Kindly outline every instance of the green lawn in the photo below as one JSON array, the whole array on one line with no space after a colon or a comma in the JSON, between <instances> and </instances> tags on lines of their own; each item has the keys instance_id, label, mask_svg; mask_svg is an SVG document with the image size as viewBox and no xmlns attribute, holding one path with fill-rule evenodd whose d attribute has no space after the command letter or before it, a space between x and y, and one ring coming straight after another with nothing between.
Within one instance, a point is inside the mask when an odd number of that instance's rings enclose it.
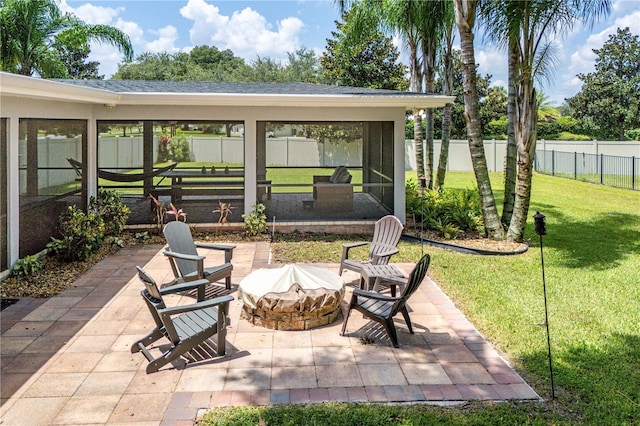
<instances>
[{"instance_id":1,"label":"green lawn","mask_svg":"<svg viewBox=\"0 0 640 426\"><path fill-rule=\"evenodd\" d=\"M449 408L334 404L303 408L297 407L236 408L214 411L205 424L257 424L260 416L269 424L403 424L582 424L609 425L640 424L640 192L612 188L542 175L534 175L530 219L537 209L546 216L547 234L543 239L550 330L557 401L545 403L505 404L474 404L460 408ZM455 303L545 400L550 398L550 388L545 327L540 325L544 318L544 307L539 237L533 233L532 219L528 222L526 236L530 243L530 250L522 256L480 256L466 255L425 246L425 250L432 254L432 265L429 273ZM273 249L278 261L339 261L340 247L345 240L336 237L312 244L292 241L273 243ZM446 187L475 188L473 174L448 172ZM420 245L401 241L400 252L393 261L416 261L420 255ZM492 180L497 199L501 200L502 175L494 174Z\"/></svg>"}]
</instances>

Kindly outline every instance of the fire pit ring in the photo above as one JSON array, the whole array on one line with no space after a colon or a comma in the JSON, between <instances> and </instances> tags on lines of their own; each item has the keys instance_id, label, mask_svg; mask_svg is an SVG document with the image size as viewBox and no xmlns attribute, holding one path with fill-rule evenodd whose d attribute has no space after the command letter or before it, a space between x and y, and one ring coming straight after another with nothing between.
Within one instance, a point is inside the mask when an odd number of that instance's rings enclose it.
<instances>
[{"instance_id":1,"label":"fire pit ring","mask_svg":"<svg viewBox=\"0 0 640 426\"><path fill-rule=\"evenodd\" d=\"M344 295L345 287L343 279L338 275L325 269L309 265L291 264L276 268L265 268L252 272L240 282L238 294L243 303L242 317L253 324L276 330L305 330L329 324L337 318Z\"/></svg>"}]
</instances>

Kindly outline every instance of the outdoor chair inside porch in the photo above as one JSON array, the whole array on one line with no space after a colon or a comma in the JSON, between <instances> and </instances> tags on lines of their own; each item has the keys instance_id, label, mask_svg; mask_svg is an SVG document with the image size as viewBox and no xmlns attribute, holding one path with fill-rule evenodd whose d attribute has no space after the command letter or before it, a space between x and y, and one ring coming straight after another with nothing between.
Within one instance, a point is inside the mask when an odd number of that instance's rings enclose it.
<instances>
[{"instance_id":1,"label":"outdoor chair inside porch","mask_svg":"<svg viewBox=\"0 0 640 426\"><path fill-rule=\"evenodd\" d=\"M339 276L346 269L359 272L365 263L369 263L375 265L387 265L391 256L398 253L397 245L403 231L403 226L399 219L392 215L387 215L380 219L375 223L373 236L371 242L356 242L344 244L341 258ZM351 249L369 244L368 259L363 262L349 257Z\"/></svg>"},{"instance_id":2,"label":"outdoor chair inside porch","mask_svg":"<svg viewBox=\"0 0 640 426\"><path fill-rule=\"evenodd\" d=\"M175 279L166 285L170 286L184 282L206 278L210 284L225 279L225 289L231 289L231 276L233 268L231 261L233 253L234 245L203 243L194 243L190 228L185 222L173 221L166 224L163 230L169 249L162 252L169 259ZM205 257L198 253L198 248L223 251L225 256L224 263L216 266L205 268L204 263ZM205 288L198 290L198 302L205 299Z\"/></svg>"},{"instance_id":3,"label":"outdoor chair inside porch","mask_svg":"<svg viewBox=\"0 0 640 426\"><path fill-rule=\"evenodd\" d=\"M354 309L360 312L367 318L379 323L384 326L385 330L390 338L394 347L399 347L396 329L393 318L398 313L402 314L410 334L414 334L406 303L409 298L417 289L425 278L430 262L430 254L425 254L416 265L406 281L402 292L399 297L394 297L359 289L354 289L352 296L343 324L341 335L344 336L347 324L352 309ZM389 277L390 280L397 279L402 280L404 285L404 279L393 277Z\"/></svg>"},{"instance_id":4,"label":"outdoor chair inside porch","mask_svg":"<svg viewBox=\"0 0 640 426\"><path fill-rule=\"evenodd\" d=\"M165 365L178 359L189 351L201 345L211 337L217 335L215 346L216 355L221 356L225 354L226 348L226 337L227 315L229 302L233 300L233 296L227 295L191 304L172 307L167 307L163 299L164 295L185 291L198 287L204 288L209 282L205 279L193 281L173 286L171 288L159 289L154 279L141 268L137 267L139 277L145 286L141 294L152 316L156 326L151 333L134 343L131 347L131 353L142 352L149 362L146 368L146 373L152 373L157 371ZM171 347L155 359L147 347L165 336L169 341Z\"/></svg>"}]
</instances>

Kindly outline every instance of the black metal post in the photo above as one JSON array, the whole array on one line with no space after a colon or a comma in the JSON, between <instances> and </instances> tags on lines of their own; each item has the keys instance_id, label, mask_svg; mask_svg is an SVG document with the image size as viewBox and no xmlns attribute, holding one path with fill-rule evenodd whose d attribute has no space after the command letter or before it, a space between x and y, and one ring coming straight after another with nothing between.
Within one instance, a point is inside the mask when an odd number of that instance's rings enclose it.
<instances>
[{"instance_id":1,"label":"black metal post","mask_svg":"<svg viewBox=\"0 0 640 426\"><path fill-rule=\"evenodd\" d=\"M535 231L540 237L541 264L542 270L543 289L545 312L545 320L547 339L549 368L550 374L552 399L555 399L555 393L553 372L550 339L549 326L547 302L546 287L544 267L543 249L542 236L546 234L545 216L539 212L534 215Z\"/></svg>"}]
</instances>

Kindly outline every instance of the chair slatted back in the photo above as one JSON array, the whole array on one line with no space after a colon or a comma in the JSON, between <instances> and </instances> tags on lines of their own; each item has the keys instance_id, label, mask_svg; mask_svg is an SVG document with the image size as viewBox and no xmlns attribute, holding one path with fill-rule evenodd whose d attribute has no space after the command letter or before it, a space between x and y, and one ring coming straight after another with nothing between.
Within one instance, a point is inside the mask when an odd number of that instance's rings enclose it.
<instances>
[{"instance_id":1,"label":"chair slatted back","mask_svg":"<svg viewBox=\"0 0 640 426\"><path fill-rule=\"evenodd\" d=\"M138 266L136 266L139 278L145 286L145 289L141 291L141 294L146 303L158 329L166 331L167 338L175 344L180 341L172 321L164 321L158 311L167 307L166 306L161 294L155 281L148 273Z\"/></svg>"},{"instance_id":2,"label":"chair slatted back","mask_svg":"<svg viewBox=\"0 0 640 426\"><path fill-rule=\"evenodd\" d=\"M398 301L395 302L392 311L394 315L400 311L410 297L418 288L426 276L428 268L430 264L430 254L425 254L419 261L411 272Z\"/></svg>"},{"instance_id":3,"label":"chair slatted back","mask_svg":"<svg viewBox=\"0 0 640 426\"><path fill-rule=\"evenodd\" d=\"M371 261L374 255L382 251L386 251L390 248L396 248L403 231L403 226L399 219L392 215L387 215L380 219L375 223L373 236L369 252L369 260ZM379 264L388 264L389 260L389 256L380 260Z\"/></svg>"},{"instance_id":4,"label":"chair slatted back","mask_svg":"<svg viewBox=\"0 0 640 426\"><path fill-rule=\"evenodd\" d=\"M170 251L188 255L198 255L197 249L193 240L190 228L186 223L179 221L173 221L166 224L163 230L164 235L170 249ZM185 260L175 259L178 270L180 276L185 276L197 272L197 266L195 262Z\"/></svg>"}]
</instances>

